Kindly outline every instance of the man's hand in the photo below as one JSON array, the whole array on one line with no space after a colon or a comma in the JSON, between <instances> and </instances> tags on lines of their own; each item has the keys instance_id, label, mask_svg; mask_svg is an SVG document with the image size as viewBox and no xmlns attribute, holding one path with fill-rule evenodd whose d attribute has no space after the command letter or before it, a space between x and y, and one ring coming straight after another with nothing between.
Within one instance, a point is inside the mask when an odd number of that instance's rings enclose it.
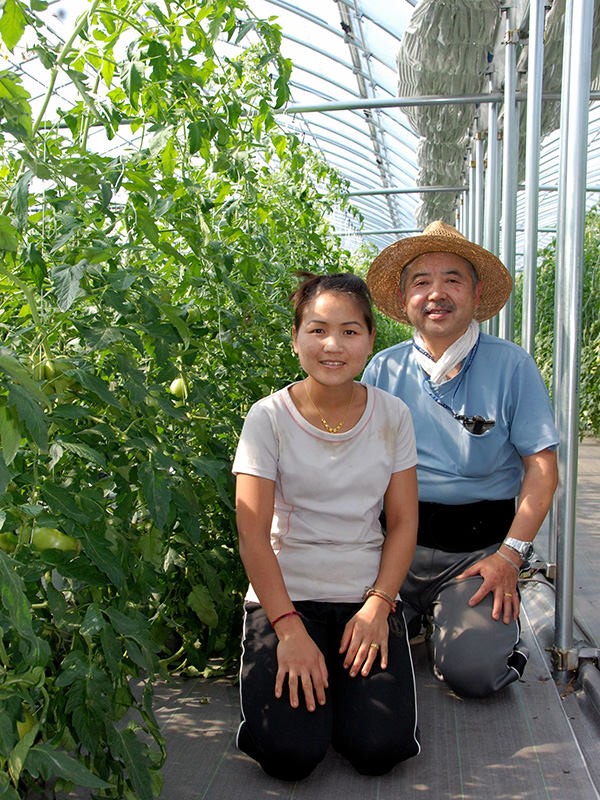
<instances>
[{"instance_id":1,"label":"man's hand","mask_svg":"<svg viewBox=\"0 0 600 800\"><path fill-rule=\"evenodd\" d=\"M520 493L518 498L516 515L507 535L523 541L532 542L543 521L551 502L558 478L556 462L556 452L548 448L537 453L523 457L524 475ZM508 624L512 618L517 619L520 605L517 590L517 581L521 560L518 555L506 547L498 551L503 555L495 553L477 562L465 570L456 579L461 579L480 574L484 581L478 590L469 600L470 607L476 605L489 593L493 593L492 617L498 621L501 616L504 623Z\"/></svg>"},{"instance_id":2,"label":"man's hand","mask_svg":"<svg viewBox=\"0 0 600 800\"><path fill-rule=\"evenodd\" d=\"M518 618L520 605L517 589L518 564L511 558L512 567L499 553L493 553L470 566L457 576L457 581L479 574L483 579L482 584L469 600L469 606L475 606L484 599L489 593L493 593L492 617L496 620L502 619L505 624Z\"/></svg>"}]
</instances>

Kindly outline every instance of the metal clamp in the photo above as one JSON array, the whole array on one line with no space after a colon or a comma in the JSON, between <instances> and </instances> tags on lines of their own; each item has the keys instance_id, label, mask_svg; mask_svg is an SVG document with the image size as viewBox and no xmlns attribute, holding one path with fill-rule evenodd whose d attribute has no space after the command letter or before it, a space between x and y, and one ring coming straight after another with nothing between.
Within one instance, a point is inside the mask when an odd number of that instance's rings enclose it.
<instances>
[{"instance_id":1,"label":"metal clamp","mask_svg":"<svg viewBox=\"0 0 600 800\"><path fill-rule=\"evenodd\" d=\"M537 560L531 560L525 568L521 570L520 577L523 578L528 578L537 573L543 573L549 581L553 581L556 577L556 563Z\"/></svg>"},{"instance_id":2,"label":"metal clamp","mask_svg":"<svg viewBox=\"0 0 600 800\"><path fill-rule=\"evenodd\" d=\"M553 666L557 672L561 673L568 672L572 672L576 671L579 665L579 649L575 647L565 650L560 650L556 647L552 647L550 652Z\"/></svg>"}]
</instances>

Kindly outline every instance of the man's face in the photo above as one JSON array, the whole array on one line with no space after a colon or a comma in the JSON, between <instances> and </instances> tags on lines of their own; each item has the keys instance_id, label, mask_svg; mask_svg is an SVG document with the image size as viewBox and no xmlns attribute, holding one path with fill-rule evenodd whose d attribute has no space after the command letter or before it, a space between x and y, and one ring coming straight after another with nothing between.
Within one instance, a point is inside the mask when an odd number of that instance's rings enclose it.
<instances>
[{"instance_id":1,"label":"man's face","mask_svg":"<svg viewBox=\"0 0 600 800\"><path fill-rule=\"evenodd\" d=\"M434 252L420 255L405 269L404 294L403 299L406 313L411 323L421 335L427 345L431 345L432 355L437 357L464 333L474 316L479 300L482 284L474 286L472 273L469 263L461 257L452 253Z\"/></svg>"}]
</instances>

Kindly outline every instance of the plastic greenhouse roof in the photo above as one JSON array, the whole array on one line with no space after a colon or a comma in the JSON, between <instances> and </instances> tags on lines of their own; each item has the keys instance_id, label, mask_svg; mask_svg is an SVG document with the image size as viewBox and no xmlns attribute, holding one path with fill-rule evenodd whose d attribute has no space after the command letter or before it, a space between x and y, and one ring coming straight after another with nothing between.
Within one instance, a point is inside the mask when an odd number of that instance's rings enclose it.
<instances>
[{"instance_id":1,"label":"plastic greenhouse roof","mask_svg":"<svg viewBox=\"0 0 600 800\"><path fill-rule=\"evenodd\" d=\"M417 187L427 185L453 187L466 185L466 179L461 157L438 162L428 152L429 139L439 139L441 123L427 109L419 115L413 108L389 107L295 111L309 106L365 100L384 101L400 96L441 93L439 86L454 64L455 73L446 80L446 95L487 93L489 71L496 86L500 86L504 75L500 0L304 0L294 3L287 0L247 0L251 13L262 18L275 18L283 31L282 53L293 61L291 103L278 120L318 151L348 180L353 203L365 219L362 225L338 212L333 223L351 250L365 239L381 250L399 237L421 229L434 212L433 195L414 192ZM557 187L560 134L547 126L550 132L543 138L540 153L540 186ZM70 0L53 0L47 13L49 28L60 38L67 38L84 5ZM590 108L588 147L588 186L596 188L600 185L600 104L594 101ZM547 190L539 192L539 243L541 247L552 237L556 224L558 192ZM549 30L545 59L552 60L555 88L560 88L560 59L562 52L561 24L553 46ZM519 191L517 199L517 263L523 250L524 191ZM592 61L592 88L599 88L600 25L594 25L594 55ZM25 58L19 65L32 86L33 105L38 84L40 99L46 91ZM547 28L564 14L564 0L556 0L546 17ZM480 52L491 65L473 66L473 40L480 36ZM517 0L520 16L518 22L527 34L528 0ZM451 46L431 75L424 67L438 59L440 46ZM447 168L453 162L458 162L459 179L449 181ZM404 47L404 82L399 82L398 53ZM132 143L125 135L104 146L109 149ZM587 193L587 208L599 200L599 192ZM63 86L56 86L54 106L61 105ZM461 115L457 106L452 106L445 122ZM521 88L526 77L526 62L520 62ZM451 203L461 195L455 190L444 193ZM430 126L422 137L414 131L415 120L420 129ZM375 193L387 188L400 190L393 194ZM411 58L422 59L415 68ZM474 81L480 84L477 92L473 91Z\"/></svg>"},{"instance_id":2,"label":"plastic greenhouse roof","mask_svg":"<svg viewBox=\"0 0 600 800\"><path fill-rule=\"evenodd\" d=\"M249 5L258 16L276 16L283 33L282 51L294 64L292 75L292 105L308 105L365 98L384 100L398 96L398 75L395 60L400 41L416 4L416 0L395 1L392 14L389 0L371 0L362 3L330 0L305 0L301 3L291 3L284 0L252 0ZM415 150L418 139L401 108L367 110L338 110L288 115L282 122L300 134L349 180L352 192L379 190L384 187L414 188L417 184L417 165ZM356 196L353 201L364 217L363 231L410 231L416 228L415 211L419 198L416 194ZM362 238L354 223L340 215L336 220L336 229L347 236L346 245L355 246ZM398 236L384 233L368 236L376 247L383 247Z\"/></svg>"},{"instance_id":3,"label":"plastic greenhouse roof","mask_svg":"<svg viewBox=\"0 0 600 800\"><path fill-rule=\"evenodd\" d=\"M369 98L381 100L418 93L399 89L397 57L403 35L417 26L411 16L429 6L430 17L439 16L436 42L436 27L424 25L425 34L418 47L437 46L440 39L454 40L456 58L461 70L470 71L471 31L483 19L496 19L484 44L490 52L495 87L502 84L503 74L501 3L496 0L476 0L467 4L462 0L310 0L294 3L283 0L248 0L252 11L261 17L276 16L283 33L283 53L293 61L292 99L285 124L298 132L349 180L351 193L381 190L387 187L402 189L407 193L388 195L378 194L353 196L353 201L365 219L359 232L354 222L339 216L336 227L353 247L365 237L379 250L403 235L422 228L424 220L418 209L424 195L409 191L422 186L417 149L419 138L409 123L410 110L396 107L370 110L329 110L293 113L294 108ZM551 240L556 224L558 169L560 136L555 129L543 137L540 152L540 187L539 214L539 246ZM595 101L590 108L588 151L588 186L597 188L600 183L600 105ZM565 3L555 0L554 19L548 14L545 22L560 20L553 52L547 43L546 58L560 82L560 59L562 55L562 31L560 19ZM517 262L523 254L524 194L521 187L517 200ZM596 24L591 88L598 88L598 33ZM520 1L518 14L527 34L529 2ZM442 174L435 186L466 185L464 173L459 183L446 181ZM600 200L598 191L587 192L587 208ZM428 93L436 95L434 75ZM526 74L521 76L520 88L525 88Z\"/></svg>"}]
</instances>

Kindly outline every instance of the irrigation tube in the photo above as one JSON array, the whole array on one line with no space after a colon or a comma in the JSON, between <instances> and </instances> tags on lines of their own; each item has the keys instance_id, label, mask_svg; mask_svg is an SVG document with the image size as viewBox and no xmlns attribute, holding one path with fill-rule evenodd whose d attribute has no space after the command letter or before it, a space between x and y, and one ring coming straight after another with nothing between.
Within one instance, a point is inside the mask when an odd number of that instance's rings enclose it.
<instances>
[{"instance_id":1,"label":"irrigation tube","mask_svg":"<svg viewBox=\"0 0 600 800\"><path fill-rule=\"evenodd\" d=\"M581 297L584 251L585 197L592 38L594 0L568 0L565 17L565 51L564 64L568 72L566 81L563 71L563 104L568 98L567 127L563 128L564 146L561 140L561 178L559 182L559 204L557 262L557 316L564 338L562 363L555 362L560 388L557 398L557 418L560 437L559 460L559 484L557 508L557 591L555 615L555 653L558 657L558 672L565 672L578 666L573 661L573 638L575 511L579 421L579 388L581 321Z\"/></svg>"},{"instance_id":2,"label":"irrigation tube","mask_svg":"<svg viewBox=\"0 0 600 800\"><path fill-rule=\"evenodd\" d=\"M545 0L532 0L530 8L529 50L528 67L528 94L526 125L525 229L524 246L522 315L522 345L530 355L534 356L535 346L538 224L539 182L539 158L542 85L543 77L543 45Z\"/></svg>"}]
</instances>

